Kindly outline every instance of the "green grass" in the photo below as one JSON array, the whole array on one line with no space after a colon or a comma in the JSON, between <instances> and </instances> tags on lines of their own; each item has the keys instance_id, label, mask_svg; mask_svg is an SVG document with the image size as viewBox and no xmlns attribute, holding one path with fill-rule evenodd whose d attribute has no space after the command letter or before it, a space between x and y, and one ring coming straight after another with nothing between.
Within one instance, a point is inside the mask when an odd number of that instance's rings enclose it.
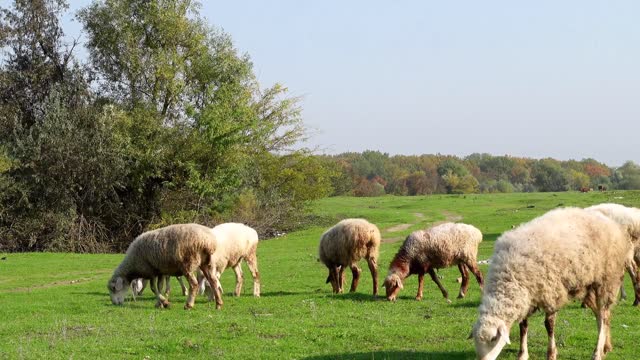
<instances>
[{"instance_id":1,"label":"green grass","mask_svg":"<svg viewBox=\"0 0 640 360\"><path fill-rule=\"evenodd\" d=\"M245 267L244 295L238 298L229 295L234 285L233 271L228 271L221 277L226 291L224 309L219 311L203 297L198 297L194 311L183 311L184 297L177 294L177 282L173 281L172 308L157 310L150 292L120 307L111 305L105 283L123 255L31 254L2 254L8 258L0 262L0 358L103 358L162 359L171 358L350 359L474 359L473 343L466 339L476 318L480 295L477 285L473 279L467 298L448 305L430 279L425 283L425 299L420 302L414 300L418 284L415 276L408 278L396 304L372 299L371 280L363 261L363 278L357 293L332 295L330 286L324 283L327 271L317 260L317 244L324 227L316 227L262 242L259 247L259 265L263 283L261 299L251 297L252 282L249 271ZM380 227L387 242L381 246L380 279L384 277L388 263L406 235L411 231L448 218L462 217L461 221L475 225L486 235L478 258L485 259L491 255L494 240L501 232L558 206L583 206L608 201L640 206L640 192L613 192L601 193L555 193L325 199L313 204L313 212L329 218L365 217ZM595 318L589 311L572 304L560 311L557 322L557 337L560 359L588 359L596 341ZM628 299L615 307L612 328L614 350L609 359L637 359L637 343L640 333L640 309L632 307ZM530 321L529 347L532 359L545 358L547 341L542 316L537 314ZM440 270L445 286L454 297L457 292L457 269ZM516 358L518 344L518 332L516 324L511 331L512 344L503 351L503 358ZM408 225L392 233L385 230L400 224ZM626 279L627 293L632 294L630 281ZM480 268L486 274L487 266Z\"/></svg>"}]
</instances>

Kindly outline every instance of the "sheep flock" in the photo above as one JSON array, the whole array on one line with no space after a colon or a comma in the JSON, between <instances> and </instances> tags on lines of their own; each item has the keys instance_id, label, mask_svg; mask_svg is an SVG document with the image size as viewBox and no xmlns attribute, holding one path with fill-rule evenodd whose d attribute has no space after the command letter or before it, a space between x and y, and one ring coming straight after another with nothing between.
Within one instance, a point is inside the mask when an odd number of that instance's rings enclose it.
<instances>
[{"instance_id":1,"label":"sheep flock","mask_svg":"<svg viewBox=\"0 0 640 360\"><path fill-rule=\"evenodd\" d=\"M619 297L625 272L631 276L635 292L634 306L640 304L640 209L614 204L600 204L583 209L574 207L557 208L505 232L496 240L486 276L478 268L478 248L483 238L481 230L465 223L446 223L410 233L398 249L389 266L387 275L382 284L386 291L386 300L396 301L410 274L418 275L417 301L423 298L424 274L429 274L447 301L451 302L436 270L456 265L461 274L458 298L463 298L468 292L470 273L475 277L482 295L475 324L468 324L478 359L487 360L497 359L503 348L511 343L510 334L512 326L518 323L520 338L519 360L528 359L528 319L535 312L542 311L547 335L547 359L557 359L558 351L555 336L555 322L558 312L571 301L579 301L593 312L597 326L592 359L603 359L613 348L611 336L611 311ZM210 301L215 301L217 310L223 306L220 278L226 268L232 267L236 278L235 296L242 293L244 277L241 264L245 262L252 274L254 301L259 301L261 280L258 270L258 233L244 224L228 223L211 228L196 224L176 224L143 233L132 241L122 261L108 281L107 286L113 304L122 305L130 289L134 295L139 295L148 281L159 309L169 307L169 277L178 277L186 300L185 309L193 308L196 296L208 285ZM325 231L319 238L318 260L329 271L325 282L331 284L332 296L344 296L345 270L349 268L352 274L350 292L356 292L362 271L357 263L366 260L372 278L374 299L385 300L378 297L378 261L382 237L377 226L364 219L344 219Z\"/></svg>"}]
</instances>

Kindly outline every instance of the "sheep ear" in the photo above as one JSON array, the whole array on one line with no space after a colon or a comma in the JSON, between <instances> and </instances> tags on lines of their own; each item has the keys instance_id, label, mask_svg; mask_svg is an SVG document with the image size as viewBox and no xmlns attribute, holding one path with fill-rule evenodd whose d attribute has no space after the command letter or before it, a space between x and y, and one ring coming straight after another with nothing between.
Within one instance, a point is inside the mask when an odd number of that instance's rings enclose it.
<instances>
[{"instance_id":1,"label":"sheep ear","mask_svg":"<svg viewBox=\"0 0 640 360\"><path fill-rule=\"evenodd\" d=\"M331 276L330 274L327 278L325 284L326 282L326 284L331 282Z\"/></svg>"},{"instance_id":2,"label":"sheep ear","mask_svg":"<svg viewBox=\"0 0 640 360\"><path fill-rule=\"evenodd\" d=\"M498 327L497 336L503 339L506 344L510 345L511 343L509 336L509 332L504 324L502 324Z\"/></svg>"},{"instance_id":3,"label":"sheep ear","mask_svg":"<svg viewBox=\"0 0 640 360\"><path fill-rule=\"evenodd\" d=\"M124 286L122 277L118 277L116 280L115 289L116 291L120 291L122 290Z\"/></svg>"}]
</instances>

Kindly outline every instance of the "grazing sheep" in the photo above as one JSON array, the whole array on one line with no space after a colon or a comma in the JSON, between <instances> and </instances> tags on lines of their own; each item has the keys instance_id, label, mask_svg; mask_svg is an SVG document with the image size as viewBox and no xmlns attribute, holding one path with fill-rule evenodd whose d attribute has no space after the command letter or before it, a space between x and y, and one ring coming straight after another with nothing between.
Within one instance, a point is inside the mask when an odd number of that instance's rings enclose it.
<instances>
[{"instance_id":1,"label":"grazing sheep","mask_svg":"<svg viewBox=\"0 0 640 360\"><path fill-rule=\"evenodd\" d=\"M193 273L199 269L203 272L206 278L217 287L217 278L211 276L210 265L216 249L216 240L214 235L208 227L196 224L178 224L143 233L134 240L130 245L123 260L115 270L107 285L113 304L122 305L131 281L138 278L150 279L150 286L158 301L156 306L161 308L169 306L169 302L159 291L157 285L158 279L164 275L173 276L185 276L189 283L189 292L186 303L185 310L193 307L198 283ZM219 295L215 302L218 309L223 306Z\"/></svg>"},{"instance_id":2,"label":"grazing sheep","mask_svg":"<svg viewBox=\"0 0 640 360\"><path fill-rule=\"evenodd\" d=\"M440 282L434 271L436 269L457 265L462 276L462 280L458 298L463 298L467 292L469 281L469 269L474 274L482 290L483 284L482 274L477 265L477 257L478 247L483 238L480 230L470 225L459 223L445 223L426 230L415 231L408 236L391 262L388 275L385 279L383 285L386 289L387 300L395 301L399 292L403 287L403 280L412 274L418 274L419 284L416 300L421 300L423 296L424 274L428 273L441 291L445 299L449 302L448 294Z\"/></svg>"},{"instance_id":3,"label":"grazing sheep","mask_svg":"<svg viewBox=\"0 0 640 360\"><path fill-rule=\"evenodd\" d=\"M510 344L509 331L514 322L519 322L521 340L519 360L528 359L527 339L528 317L537 310L545 311L545 325L549 338L547 359L556 359L557 353L554 334L555 317L558 311L572 299L581 299L596 315L598 326L598 340L592 359L601 359L612 347L610 339L610 310L616 300L616 296L622 280L627 260L631 256L632 248L619 226L613 221L600 213L576 208L565 208L551 211L502 235L496 242L479 310L479 317L473 328L472 333L478 358L485 360L494 360L506 344Z\"/></svg>"},{"instance_id":4,"label":"grazing sheep","mask_svg":"<svg viewBox=\"0 0 640 360\"><path fill-rule=\"evenodd\" d=\"M240 296L242 290L243 280L243 273L241 265L242 260L245 260L251 272L253 279L253 296L260 297L260 278L258 270L257 255L257 248L259 240L257 232L252 228L243 224L237 223L224 223L210 229L216 238L217 244L216 252L212 259L212 274L216 274L218 280L227 267L232 267L236 276L235 296ZM204 278L200 278L200 285L201 293L204 289ZM222 290L221 285L217 285L220 294ZM214 295L210 292L210 298Z\"/></svg>"},{"instance_id":5,"label":"grazing sheep","mask_svg":"<svg viewBox=\"0 0 640 360\"><path fill-rule=\"evenodd\" d=\"M640 209L612 203L604 203L586 208L586 210L593 211L598 211L610 218L621 226L623 231L628 234L628 238L634 249L633 261L628 265L628 271L633 283L635 292L635 299L633 305L636 306L640 303L640 273L637 271L640 266ZM624 288L622 285L621 290L621 294L623 294Z\"/></svg>"},{"instance_id":6,"label":"grazing sheep","mask_svg":"<svg viewBox=\"0 0 640 360\"><path fill-rule=\"evenodd\" d=\"M333 293L343 293L344 271L347 266L351 268L353 277L350 292L356 291L361 273L361 269L357 265L358 261L363 258L367 259L368 264L373 280L373 296L377 295L378 282L377 275L377 261L381 237L379 229L374 225L363 219L344 219L322 234L319 247L319 257L329 270L329 274L325 283L332 283Z\"/></svg>"}]
</instances>

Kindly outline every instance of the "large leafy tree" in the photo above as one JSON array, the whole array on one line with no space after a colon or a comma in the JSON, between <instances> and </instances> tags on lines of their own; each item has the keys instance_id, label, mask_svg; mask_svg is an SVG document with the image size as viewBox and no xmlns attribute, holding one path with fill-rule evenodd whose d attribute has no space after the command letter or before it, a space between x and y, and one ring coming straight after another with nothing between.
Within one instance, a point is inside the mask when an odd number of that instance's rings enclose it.
<instances>
[{"instance_id":1,"label":"large leafy tree","mask_svg":"<svg viewBox=\"0 0 640 360\"><path fill-rule=\"evenodd\" d=\"M101 95L110 102L118 105L131 120L131 130L142 127L144 134L140 141L132 143L131 169L145 183L137 182L138 193L150 194L158 210L170 202L172 207L190 211L199 220L198 216L227 211L247 188L254 186L252 168L256 168L257 158L265 158L265 154L289 154L292 146L305 136L297 98L288 96L286 88L278 84L262 90L255 78L249 56L238 52L227 34L208 25L198 14L198 2L185 0L108 0L94 2L78 14L87 32L91 63L99 78Z\"/></svg>"},{"instance_id":2,"label":"large leafy tree","mask_svg":"<svg viewBox=\"0 0 640 360\"><path fill-rule=\"evenodd\" d=\"M107 225L112 214L119 213L116 193L122 184L125 167L120 155L123 142L118 133L110 111L94 106L86 71L73 58L74 40L67 44L58 19L67 6L62 0L42 0L26 1L16 0L12 8L2 9L3 22L2 37L5 56L0 72L0 143L10 164L2 170L0 185L1 214L3 247L10 249L31 250L61 249L74 250L99 250L107 240Z\"/></svg>"}]
</instances>

